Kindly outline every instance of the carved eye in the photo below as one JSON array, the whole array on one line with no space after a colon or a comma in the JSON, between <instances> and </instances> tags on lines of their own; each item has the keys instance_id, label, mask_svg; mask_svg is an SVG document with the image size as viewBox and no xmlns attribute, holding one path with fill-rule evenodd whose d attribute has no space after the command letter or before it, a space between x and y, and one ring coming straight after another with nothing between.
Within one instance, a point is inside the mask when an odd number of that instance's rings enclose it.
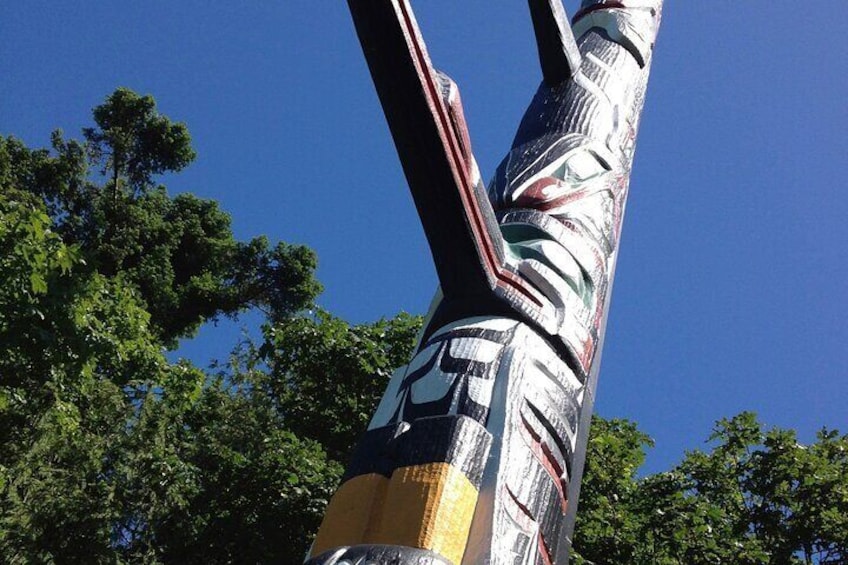
<instances>
[{"instance_id":1,"label":"carved eye","mask_svg":"<svg viewBox=\"0 0 848 565\"><path fill-rule=\"evenodd\" d=\"M555 172L553 176L568 183L581 183L600 175L611 169L593 152L589 150L580 150L569 156Z\"/></svg>"},{"instance_id":2,"label":"carved eye","mask_svg":"<svg viewBox=\"0 0 848 565\"><path fill-rule=\"evenodd\" d=\"M508 193L506 200L513 203L520 202L528 190L533 192L530 198L549 200L559 195L582 187L585 182L598 177L612 170L608 163L594 151L585 147L580 147L566 153L551 161L542 167L534 163L517 176L526 179L517 188Z\"/></svg>"}]
</instances>

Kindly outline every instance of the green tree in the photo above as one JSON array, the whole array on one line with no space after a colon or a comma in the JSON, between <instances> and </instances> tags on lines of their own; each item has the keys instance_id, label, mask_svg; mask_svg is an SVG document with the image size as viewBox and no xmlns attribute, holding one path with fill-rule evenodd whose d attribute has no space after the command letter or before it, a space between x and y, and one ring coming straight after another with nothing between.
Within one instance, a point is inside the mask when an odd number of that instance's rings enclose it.
<instances>
[{"instance_id":1,"label":"green tree","mask_svg":"<svg viewBox=\"0 0 848 565\"><path fill-rule=\"evenodd\" d=\"M93 111L96 127L84 129L84 141L66 140L59 129L52 134L51 149L30 149L13 137L0 137L0 190L22 190L42 199L54 223L53 228L68 245L77 246L89 268L111 278L120 274L125 282L134 285L151 316L151 326L165 345L174 347L179 337L191 336L203 322L221 315L232 316L248 308L260 308L273 319L283 319L310 305L321 289L314 277L316 257L309 248L280 243L272 247L266 237L258 237L246 243L233 238L230 219L215 202L184 193L171 199L164 187L155 183L156 176L181 170L195 158L187 128L158 113L154 99L120 87Z\"/></svg>"},{"instance_id":2,"label":"green tree","mask_svg":"<svg viewBox=\"0 0 848 565\"><path fill-rule=\"evenodd\" d=\"M158 113L155 101L151 95L141 96L126 88L118 88L104 102L93 110L93 117L97 127L82 130L93 162L100 164L100 173L108 177L113 199L122 190L140 194L153 186L153 175L182 170L197 156L191 146L191 140L185 124L172 122L166 117Z\"/></svg>"},{"instance_id":3,"label":"green tree","mask_svg":"<svg viewBox=\"0 0 848 565\"><path fill-rule=\"evenodd\" d=\"M119 90L94 111L98 127L86 131L86 142L66 141L59 131L53 134L51 149L30 149L12 137L0 138L0 446L0 561L14 563L231 562L245 556L256 562L303 551L341 469L326 457L320 445L287 432L268 397L245 382L228 381L183 363L169 365L161 351L210 317L260 306L272 320L282 320L310 305L320 288L314 278L315 256L307 247L270 244L264 236L245 243L233 240L229 218L215 203L184 194L170 199L163 187L152 184L153 175L182 167L192 156L186 131L156 113L151 99ZM104 183L89 171L100 163L114 168ZM178 138L176 145L155 141L158 134Z\"/></svg>"},{"instance_id":4,"label":"green tree","mask_svg":"<svg viewBox=\"0 0 848 565\"><path fill-rule=\"evenodd\" d=\"M197 563L295 563L301 561L312 532L319 524L324 507L341 472L339 464L329 460L318 443L298 437L286 429L267 395L215 378L187 398L145 402L138 420L138 430L127 447L118 493L121 498L122 519L116 524L122 543L114 545L128 562Z\"/></svg>"},{"instance_id":5,"label":"green tree","mask_svg":"<svg viewBox=\"0 0 848 565\"><path fill-rule=\"evenodd\" d=\"M633 498L638 487L636 476L639 467L645 462L645 447L653 445L653 441L632 422L619 419L607 420L593 415L588 446L588 455L582 483L577 520L575 525L579 553L572 559L577 563L634 563L641 540L640 523L631 507Z\"/></svg>"},{"instance_id":6,"label":"green tree","mask_svg":"<svg viewBox=\"0 0 848 565\"><path fill-rule=\"evenodd\" d=\"M621 563L692 564L724 563L773 565L842 564L848 557L848 436L822 429L813 445L801 446L792 430L770 429L765 432L753 413L746 412L718 422L710 438L712 450L688 452L681 463L667 472L636 479L633 463L641 460L646 438L628 423L595 421L587 463L586 488L581 496L581 511L576 530L577 563L617 564Z\"/></svg>"},{"instance_id":7,"label":"green tree","mask_svg":"<svg viewBox=\"0 0 848 565\"><path fill-rule=\"evenodd\" d=\"M45 562L59 556L68 561L104 560L109 554L115 508L110 501L114 491L110 461L119 456L119 445L125 433L133 396L161 379L166 369L160 346L148 329L149 315L136 300L132 288L93 272L78 276L74 271L80 260L78 250L65 245L51 229L51 222L41 205L27 195L4 192L0 197L0 379L0 553L14 563Z\"/></svg>"},{"instance_id":8,"label":"green tree","mask_svg":"<svg viewBox=\"0 0 848 565\"><path fill-rule=\"evenodd\" d=\"M31 149L12 137L0 138L0 478L0 556L13 563L65 562L100 563L300 562L343 468L315 438L322 439L340 456L360 432L392 368L408 355L419 321L408 316L352 327L323 313L299 315L321 288L314 279L315 255L306 247L270 243L263 236L244 243L233 240L229 217L213 203L187 194L171 198L152 176L178 168L162 157L145 162L152 148L126 140L145 136L144 123L152 120L160 132L171 122L156 113L152 100L119 90L94 111L98 127L86 130L85 141L66 140L59 131L53 134L51 149ZM207 318L259 307L268 317L263 344L241 348L231 369L209 375L186 363L168 364L161 351ZM298 418L323 399L317 386L334 387L341 402L361 384L354 418L331 418L333 429L308 433ZM323 364L309 361L309 339L326 346ZM184 127L178 127L178 137L188 142Z\"/></svg>"}]
</instances>

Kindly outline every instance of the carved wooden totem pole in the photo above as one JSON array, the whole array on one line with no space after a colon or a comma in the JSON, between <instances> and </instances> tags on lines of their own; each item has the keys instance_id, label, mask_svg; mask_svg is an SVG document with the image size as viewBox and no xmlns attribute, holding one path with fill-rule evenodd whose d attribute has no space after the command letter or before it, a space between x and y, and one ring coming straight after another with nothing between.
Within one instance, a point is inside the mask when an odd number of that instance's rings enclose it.
<instances>
[{"instance_id":1,"label":"carved wooden totem pole","mask_svg":"<svg viewBox=\"0 0 848 565\"><path fill-rule=\"evenodd\" d=\"M585 0L570 26L559 0L529 0L544 79L521 122L512 147L486 190L473 157L456 84L432 68L408 0L347 0L436 265L440 288L413 360L394 375L378 409L356 449L341 484L330 503L308 559L313 564L567 564L608 305L636 135L663 0Z\"/></svg>"}]
</instances>

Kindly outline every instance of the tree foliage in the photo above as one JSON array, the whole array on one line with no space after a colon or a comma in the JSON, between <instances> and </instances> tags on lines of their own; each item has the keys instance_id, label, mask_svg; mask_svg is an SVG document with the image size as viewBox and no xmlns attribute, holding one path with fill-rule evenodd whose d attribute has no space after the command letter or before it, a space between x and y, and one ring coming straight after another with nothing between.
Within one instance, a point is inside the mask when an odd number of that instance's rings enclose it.
<instances>
[{"instance_id":1,"label":"tree foliage","mask_svg":"<svg viewBox=\"0 0 848 565\"><path fill-rule=\"evenodd\" d=\"M690 564L726 563L776 565L814 564L843 564L848 558L848 436L822 429L813 445L800 445L793 431L774 428L765 431L752 412L744 412L732 418L719 420L709 440L712 450L688 452L682 462L669 471L637 479L633 463L642 459L647 439L629 422L595 420L575 541L579 554L577 563L623 563Z\"/></svg>"},{"instance_id":2,"label":"tree foliage","mask_svg":"<svg viewBox=\"0 0 848 565\"><path fill-rule=\"evenodd\" d=\"M166 117L158 113L155 101L151 95L141 96L126 88L119 88L93 110L93 117L97 127L83 129L83 134L87 142L87 149L94 162L100 164L100 173L109 177L112 190L116 193L123 189L137 194L151 188L153 176L171 171L179 171L192 162L196 156L185 124L172 122Z\"/></svg>"},{"instance_id":3,"label":"tree foliage","mask_svg":"<svg viewBox=\"0 0 848 565\"><path fill-rule=\"evenodd\" d=\"M195 159L186 125L172 122L157 111L154 99L120 87L93 111L96 127L84 129L84 141L66 140L59 129L52 134L51 149L30 149L13 137L0 137L0 190L27 192L44 202L54 230L66 244L78 248L88 268L110 278L119 276L137 290L146 310L151 314L151 326L165 346L174 347L178 338L192 335L203 322L221 315L232 316L248 308L259 307L274 319L281 319L310 306L321 289L314 276L316 257L309 248L280 243L272 247L266 237L258 237L246 243L234 239L229 215L220 210L216 202L185 194L169 197L165 188L153 182L158 175L179 171Z\"/></svg>"},{"instance_id":4,"label":"tree foliage","mask_svg":"<svg viewBox=\"0 0 848 565\"><path fill-rule=\"evenodd\" d=\"M298 561L340 472L339 464L327 458L320 444L286 431L279 408L253 385L202 372L186 363L169 364L162 350L209 318L260 306L272 321L283 321L310 306L320 287L314 278L315 256L308 248L280 243L272 246L264 236L245 243L233 239L229 218L214 202L187 195L169 197L164 187L153 184L154 175L182 168L193 156L185 128L156 113L154 100L120 89L94 110L97 127L85 130L85 141L66 141L60 132L53 133L51 149L31 149L13 137L0 138L0 554L2 563L71 562L94 563L267 561L285 554L290 562ZM97 166L110 167L111 175L90 174Z\"/></svg>"},{"instance_id":5,"label":"tree foliage","mask_svg":"<svg viewBox=\"0 0 848 565\"><path fill-rule=\"evenodd\" d=\"M54 132L49 149L32 149L13 137L0 137L0 560L4 563L300 563L353 444L374 410L393 369L409 359L422 319L404 314L367 324L352 325L313 306L320 287L314 277L315 256L308 248L256 238L244 243L233 238L229 216L214 203L185 193L171 197L157 179L186 167L194 157L187 128L160 114L153 99L119 88L94 110L94 124L76 141ZM577 528L575 563L632 564L734 563L771 565L845 563L848 535L848 437L824 429L812 445L802 446L790 430L764 429L750 413L717 422L707 451L692 451L672 470L643 478L637 473L652 442L632 421L594 419ZM256 307L267 315L259 341L240 344L218 372L203 371L186 362L170 363L162 352L207 320Z\"/></svg>"}]
</instances>

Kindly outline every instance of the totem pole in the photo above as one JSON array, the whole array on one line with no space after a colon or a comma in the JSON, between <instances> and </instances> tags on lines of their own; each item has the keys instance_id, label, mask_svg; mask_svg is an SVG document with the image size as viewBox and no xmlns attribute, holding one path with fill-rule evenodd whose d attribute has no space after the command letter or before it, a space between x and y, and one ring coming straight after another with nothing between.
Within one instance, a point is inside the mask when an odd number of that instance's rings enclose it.
<instances>
[{"instance_id":1,"label":"totem pole","mask_svg":"<svg viewBox=\"0 0 848 565\"><path fill-rule=\"evenodd\" d=\"M519 126L513 145L486 190L473 157L456 84L432 68L408 0L348 0L350 10L435 262L441 284L412 361L395 374L330 503L307 560L313 564L567 564L609 299L636 135L663 0L585 0L570 26L560 0L528 0L544 79Z\"/></svg>"}]
</instances>

